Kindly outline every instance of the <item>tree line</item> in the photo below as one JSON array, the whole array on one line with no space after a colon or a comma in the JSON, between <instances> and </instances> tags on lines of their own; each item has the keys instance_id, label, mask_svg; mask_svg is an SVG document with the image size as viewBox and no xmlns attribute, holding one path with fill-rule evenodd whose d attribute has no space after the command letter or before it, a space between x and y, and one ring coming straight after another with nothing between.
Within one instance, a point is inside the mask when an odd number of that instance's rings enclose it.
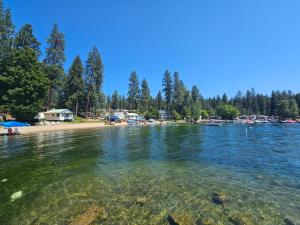
<instances>
[{"instance_id":1,"label":"tree line","mask_svg":"<svg viewBox=\"0 0 300 225\"><path fill-rule=\"evenodd\" d=\"M59 29L58 25L54 24L51 32L47 41L47 47L43 55L40 46L41 44L34 35L32 26L28 24L23 25L17 32L11 18L11 14L9 9L5 9L2 0L0 0L0 104L0 112L9 112L18 119L23 120L32 120L35 114L40 111L53 108L67 107L74 111L76 115L80 112L95 113L97 109L103 107L105 97L102 92L103 78L103 66L101 56L96 46L88 53L87 60L83 63L79 55L75 57L69 71L64 71L64 63L66 59L65 52L65 39L64 35Z\"/></svg>"},{"instance_id":2,"label":"tree line","mask_svg":"<svg viewBox=\"0 0 300 225\"><path fill-rule=\"evenodd\" d=\"M200 117L202 97L198 88L195 84L190 92L184 83L180 78L178 72L175 72L171 77L171 73L167 70L164 75L162 82L162 90L159 90L156 96L152 97L150 93L150 89L147 80L143 79L140 84L136 71L133 71L130 75L127 95L127 99L124 95L119 95L116 90L111 96L107 96L106 104L108 108L115 109L128 109L132 111L137 111L143 114L148 118L159 118L159 110L165 110L167 114L170 118L179 119L183 118L188 119L195 119Z\"/></svg>"},{"instance_id":3,"label":"tree line","mask_svg":"<svg viewBox=\"0 0 300 225\"><path fill-rule=\"evenodd\" d=\"M296 118L299 112L300 102L300 93L295 94L290 91L273 91L270 96L256 93L254 89L249 90L244 94L239 90L235 96L230 98L225 94L211 98L203 98L198 87L194 84L190 90L181 79L179 73L166 70L162 77L162 87L155 96L151 95L150 88L146 79L139 81L138 74L134 71L130 74L127 94L123 95L115 91L110 95L105 95L102 90L104 78L104 68L99 50L94 46L84 62L78 54L67 71L63 70L66 59L65 52L65 36L55 23L47 40L47 46L43 53L40 48L41 44L33 34L33 27L29 24L25 24L17 32L12 21L10 10L4 8L2 0L0 0L0 112L10 113L18 119L26 121L31 120L37 112L53 108L70 108L76 115L89 116L98 116L103 109L127 109L141 113L147 118L159 118L159 110L165 110L167 116L176 120L183 119L196 120L201 116L205 118L218 115L225 119L233 119L241 114L256 114L277 116L281 118Z\"/></svg>"},{"instance_id":4,"label":"tree line","mask_svg":"<svg viewBox=\"0 0 300 225\"><path fill-rule=\"evenodd\" d=\"M204 119L210 116L220 116L224 119L233 119L240 115L257 115L276 116L281 119L290 118L296 119L299 115L300 101L300 93L295 94L290 91L272 91L271 96L256 93L254 89L248 90L244 94L239 90L234 97L230 98L224 93L222 96L217 95L216 97L204 99L201 94L198 87L195 85L189 90L181 79L178 72L174 72L172 76L168 70L163 74L162 85L162 90L159 90L155 97L150 96L150 89L145 78L140 84L136 71L132 72L129 79L127 98L116 91L110 96L107 96L106 104L107 108L116 109L124 109L135 110L153 118L158 118L158 110L165 110L172 119L184 119L197 120L201 115Z\"/></svg>"}]
</instances>

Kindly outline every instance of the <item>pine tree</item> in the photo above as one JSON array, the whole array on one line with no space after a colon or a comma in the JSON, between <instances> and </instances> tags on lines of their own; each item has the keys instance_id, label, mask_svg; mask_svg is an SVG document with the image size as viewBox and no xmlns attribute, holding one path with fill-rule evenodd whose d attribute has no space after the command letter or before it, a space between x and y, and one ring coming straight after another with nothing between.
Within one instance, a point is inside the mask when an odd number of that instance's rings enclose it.
<instances>
[{"instance_id":1,"label":"pine tree","mask_svg":"<svg viewBox=\"0 0 300 225\"><path fill-rule=\"evenodd\" d=\"M3 5L3 1L1 0L0 1L0 60L7 56L9 52L11 52L13 44L13 40L14 30L15 28L12 22L11 17L10 11L9 9L5 9Z\"/></svg>"},{"instance_id":2,"label":"pine tree","mask_svg":"<svg viewBox=\"0 0 300 225\"><path fill-rule=\"evenodd\" d=\"M111 109L111 104L112 102L111 97L109 94L106 98L106 109L109 110Z\"/></svg>"},{"instance_id":3,"label":"pine tree","mask_svg":"<svg viewBox=\"0 0 300 225\"><path fill-rule=\"evenodd\" d=\"M82 110L82 101L84 93L83 72L84 71L83 67L82 62L79 56L78 57L77 55L72 64L66 79L65 91L66 95L66 105L75 112L75 116L79 115L78 114L80 104Z\"/></svg>"},{"instance_id":4,"label":"pine tree","mask_svg":"<svg viewBox=\"0 0 300 225\"><path fill-rule=\"evenodd\" d=\"M183 107L184 95L185 91L185 87L183 83L180 79L179 77L179 73L177 72L174 73L173 84L173 108L175 108L175 110L181 114L182 114Z\"/></svg>"},{"instance_id":5,"label":"pine tree","mask_svg":"<svg viewBox=\"0 0 300 225\"><path fill-rule=\"evenodd\" d=\"M228 102L228 98L225 92L222 97L222 102L223 104L227 104Z\"/></svg>"},{"instance_id":6,"label":"pine tree","mask_svg":"<svg viewBox=\"0 0 300 225\"><path fill-rule=\"evenodd\" d=\"M256 95L256 93L253 87L251 90L251 96L250 101L249 105L250 103L251 113L253 114L257 114L258 112L258 105Z\"/></svg>"},{"instance_id":7,"label":"pine tree","mask_svg":"<svg viewBox=\"0 0 300 225\"><path fill-rule=\"evenodd\" d=\"M201 98L199 89L198 88L195 84L194 86L192 86L191 96L192 100L192 103L195 104L199 102L200 102L200 98Z\"/></svg>"},{"instance_id":8,"label":"pine tree","mask_svg":"<svg viewBox=\"0 0 300 225\"><path fill-rule=\"evenodd\" d=\"M48 46L46 50L46 58L44 59L45 67L45 71L48 76L48 78L50 81L50 88L49 88L47 105L48 109L52 108L54 99L53 98L55 94L55 92L58 92L62 83L64 76L63 64L65 60L65 56L64 52L65 48L64 34L59 31L58 26L57 24L54 24L51 34L47 41Z\"/></svg>"},{"instance_id":9,"label":"pine tree","mask_svg":"<svg viewBox=\"0 0 300 225\"><path fill-rule=\"evenodd\" d=\"M297 103L295 99L290 99L289 102L289 108L290 114L289 116L294 119L296 119L299 114Z\"/></svg>"},{"instance_id":10,"label":"pine tree","mask_svg":"<svg viewBox=\"0 0 300 225\"><path fill-rule=\"evenodd\" d=\"M119 95L117 91L115 90L111 98L111 108L114 109L114 110L119 108Z\"/></svg>"},{"instance_id":11,"label":"pine tree","mask_svg":"<svg viewBox=\"0 0 300 225\"><path fill-rule=\"evenodd\" d=\"M101 100L103 79L104 74L103 73L103 66L101 57L99 52L97 48L94 46L92 50L88 55L88 58L86 63L85 74L85 81L87 95L86 97L87 101L86 106L86 111L88 112L92 112L96 113L96 109L100 107L100 106L103 102L103 100Z\"/></svg>"},{"instance_id":12,"label":"pine tree","mask_svg":"<svg viewBox=\"0 0 300 225\"><path fill-rule=\"evenodd\" d=\"M121 109L125 109L129 107L126 106L128 106L126 98L123 94L121 97L120 95L120 107Z\"/></svg>"},{"instance_id":13,"label":"pine tree","mask_svg":"<svg viewBox=\"0 0 300 225\"><path fill-rule=\"evenodd\" d=\"M104 70L102 61L101 56L98 49L94 46L92 50L89 54L88 60L87 63L87 69L90 74L93 78L95 83L96 92L99 93L100 93L102 88L104 76Z\"/></svg>"},{"instance_id":14,"label":"pine tree","mask_svg":"<svg viewBox=\"0 0 300 225\"><path fill-rule=\"evenodd\" d=\"M49 38L47 40L48 48L47 46L46 53L46 57L44 60L44 62L48 65L53 65L62 68L65 61L65 56L64 52L65 48L64 34L60 32L57 24L54 24L52 31Z\"/></svg>"},{"instance_id":15,"label":"pine tree","mask_svg":"<svg viewBox=\"0 0 300 225\"><path fill-rule=\"evenodd\" d=\"M300 93L298 93L295 95L295 99L296 101L298 106L298 110L300 110Z\"/></svg>"},{"instance_id":16,"label":"pine tree","mask_svg":"<svg viewBox=\"0 0 300 225\"><path fill-rule=\"evenodd\" d=\"M240 111L243 107L243 93L239 90L233 99L233 105L239 109Z\"/></svg>"},{"instance_id":17,"label":"pine tree","mask_svg":"<svg viewBox=\"0 0 300 225\"><path fill-rule=\"evenodd\" d=\"M192 116L191 112L191 108L195 105L197 105L193 103L193 100L191 94L189 90L186 90L184 94L183 106L183 110L182 114L184 118L185 117L188 120L190 120L191 114Z\"/></svg>"},{"instance_id":18,"label":"pine tree","mask_svg":"<svg viewBox=\"0 0 300 225\"><path fill-rule=\"evenodd\" d=\"M15 44L16 48L29 48L33 49L36 53L38 57L41 55L40 47L41 43L37 40L33 34L33 30L31 25L29 24L25 24L19 31L16 35L15 40Z\"/></svg>"},{"instance_id":19,"label":"pine tree","mask_svg":"<svg viewBox=\"0 0 300 225\"><path fill-rule=\"evenodd\" d=\"M172 109L174 109L179 115L183 115L184 105L184 97L186 90L185 86L182 80L180 80L178 71L177 73L176 71L173 76L173 83L172 100Z\"/></svg>"},{"instance_id":20,"label":"pine tree","mask_svg":"<svg viewBox=\"0 0 300 225\"><path fill-rule=\"evenodd\" d=\"M130 109L131 110L137 110L138 108L139 93L140 93L139 87L139 83L137 75L135 71L133 71L130 76L128 88L128 101Z\"/></svg>"},{"instance_id":21,"label":"pine tree","mask_svg":"<svg viewBox=\"0 0 300 225\"><path fill-rule=\"evenodd\" d=\"M166 69L162 83L163 89L163 90L165 97L166 109L169 114L171 109L172 95L172 88L173 90L171 75L169 71L167 70Z\"/></svg>"},{"instance_id":22,"label":"pine tree","mask_svg":"<svg viewBox=\"0 0 300 225\"><path fill-rule=\"evenodd\" d=\"M270 111L271 115L277 115L278 111L279 101L279 93L278 91L274 92L276 91L272 91L270 103Z\"/></svg>"},{"instance_id":23,"label":"pine tree","mask_svg":"<svg viewBox=\"0 0 300 225\"><path fill-rule=\"evenodd\" d=\"M160 89L156 97L156 106L158 110L161 110L163 105L163 101L161 91Z\"/></svg>"},{"instance_id":24,"label":"pine tree","mask_svg":"<svg viewBox=\"0 0 300 225\"><path fill-rule=\"evenodd\" d=\"M285 99L284 100L280 100L278 105L277 114L281 119L284 119L290 117L289 101Z\"/></svg>"},{"instance_id":25,"label":"pine tree","mask_svg":"<svg viewBox=\"0 0 300 225\"><path fill-rule=\"evenodd\" d=\"M257 94L256 99L257 97L258 110L259 114L264 115L268 114L268 105L267 96L261 95L262 94Z\"/></svg>"},{"instance_id":26,"label":"pine tree","mask_svg":"<svg viewBox=\"0 0 300 225\"><path fill-rule=\"evenodd\" d=\"M144 79L143 78L141 85L141 111L144 111L142 112L149 110L150 105L151 101L150 89L149 89L147 81Z\"/></svg>"},{"instance_id":27,"label":"pine tree","mask_svg":"<svg viewBox=\"0 0 300 225\"><path fill-rule=\"evenodd\" d=\"M247 114L252 114L251 105L251 93L248 89L246 92L245 101L244 108L245 106Z\"/></svg>"}]
</instances>

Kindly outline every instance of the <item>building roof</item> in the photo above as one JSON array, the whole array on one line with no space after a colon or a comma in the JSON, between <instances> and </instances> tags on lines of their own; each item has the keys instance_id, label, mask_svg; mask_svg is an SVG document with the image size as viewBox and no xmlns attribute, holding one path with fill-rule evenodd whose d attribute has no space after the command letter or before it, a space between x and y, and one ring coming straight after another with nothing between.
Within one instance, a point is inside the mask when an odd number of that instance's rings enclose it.
<instances>
[{"instance_id":1,"label":"building roof","mask_svg":"<svg viewBox=\"0 0 300 225\"><path fill-rule=\"evenodd\" d=\"M46 112L46 114L61 113L73 113L73 112L67 109L53 109L49 110L43 113L45 114Z\"/></svg>"}]
</instances>

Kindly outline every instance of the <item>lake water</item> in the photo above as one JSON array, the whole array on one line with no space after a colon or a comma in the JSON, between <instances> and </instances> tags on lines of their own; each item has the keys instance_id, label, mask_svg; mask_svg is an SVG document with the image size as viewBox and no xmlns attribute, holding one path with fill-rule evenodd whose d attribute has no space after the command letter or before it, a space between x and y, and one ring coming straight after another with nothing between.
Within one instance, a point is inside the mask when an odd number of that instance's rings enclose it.
<instances>
[{"instance_id":1,"label":"lake water","mask_svg":"<svg viewBox=\"0 0 300 225\"><path fill-rule=\"evenodd\" d=\"M170 216L182 224L211 224L259 224L278 225L300 220L300 125L255 125L251 127L240 125L227 125L216 127L193 125L181 125L138 127L117 127L89 130L53 132L14 137L0 137L0 216L0 224L8 225L37 224L68 224L92 206L101 207L105 212L95 224L169 224ZM22 197L12 202L11 195L22 190ZM225 196L225 201L220 203L213 197L218 196Z\"/></svg>"}]
</instances>

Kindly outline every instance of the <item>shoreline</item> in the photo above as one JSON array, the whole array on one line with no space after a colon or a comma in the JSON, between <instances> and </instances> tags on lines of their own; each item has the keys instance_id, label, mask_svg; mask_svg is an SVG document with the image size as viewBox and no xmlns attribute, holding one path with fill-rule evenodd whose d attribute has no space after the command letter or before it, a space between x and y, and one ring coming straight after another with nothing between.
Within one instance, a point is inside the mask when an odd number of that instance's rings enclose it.
<instances>
[{"instance_id":1,"label":"shoreline","mask_svg":"<svg viewBox=\"0 0 300 225\"><path fill-rule=\"evenodd\" d=\"M34 133L38 133L43 132L43 133L50 132L61 131L70 130L91 129L103 128L105 127L126 126L129 124L125 122L120 123L116 123L113 125L109 125L102 122L84 122L82 123L67 123L52 125L42 126L38 126L20 127L18 128L21 134L22 135L26 135ZM168 124L191 124L188 122L178 121L174 122L173 120L172 122L168 121L170 122L165 122L161 124L167 125ZM0 136L3 136L4 130L1 126L0 129ZM209 125L209 123L205 123L201 122L203 123L196 123L199 125ZM157 125L160 123L155 123L157 124L151 124L153 125Z\"/></svg>"},{"instance_id":2,"label":"shoreline","mask_svg":"<svg viewBox=\"0 0 300 225\"><path fill-rule=\"evenodd\" d=\"M107 127L120 126L124 126L128 124L124 122L120 123L117 123L113 125L105 125L104 123L98 122L94 122L96 123L88 123L68 124L61 124L57 125L39 126L19 127L19 132L20 130L21 135L26 135L34 133L45 132L51 132L69 130L90 129L93 129Z\"/></svg>"}]
</instances>

